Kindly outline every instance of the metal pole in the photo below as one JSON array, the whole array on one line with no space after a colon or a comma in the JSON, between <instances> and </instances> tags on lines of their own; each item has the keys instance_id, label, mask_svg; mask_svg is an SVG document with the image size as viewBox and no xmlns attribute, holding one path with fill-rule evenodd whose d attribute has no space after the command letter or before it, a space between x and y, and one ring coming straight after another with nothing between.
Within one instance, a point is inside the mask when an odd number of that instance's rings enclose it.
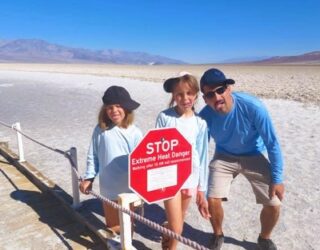
<instances>
[{"instance_id":1,"label":"metal pole","mask_svg":"<svg viewBox=\"0 0 320 250\"><path fill-rule=\"evenodd\" d=\"M20 122L16 122L18 123L13 124L13 126L17 131L16 130L17 136L18 147L19 157L19 162L24 162L25 160L24 156L24 152L22 140L22 136L20 132L18 132L22 130L21 129Z\"/></svg>"},{"instance_id":2,"label":"metal pole","mask_svg":"<svg viewBox=\"0 0 320 250\"><path fill-rule=\"evenodd\" d=\"M80 206L80 199L78 183L78 179L76 175L72 170L71 168L72 182L73 202L72 207L75 208L81 207ZM73 167L77 170L78 170L77 155L77 149L74 147L73 146L70 150L70 154L72 161Z\"/></svg>"}]
</instances>

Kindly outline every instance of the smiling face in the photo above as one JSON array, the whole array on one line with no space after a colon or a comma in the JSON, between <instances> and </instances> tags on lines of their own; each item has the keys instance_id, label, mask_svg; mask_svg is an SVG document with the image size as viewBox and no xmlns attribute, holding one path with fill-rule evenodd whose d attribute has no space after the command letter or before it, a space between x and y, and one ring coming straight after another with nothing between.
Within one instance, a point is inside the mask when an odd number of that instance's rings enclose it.
<instances>
[{"instance_id":1,"label":"smiling face","mask_svg":"<svg viewBox=\"0 0 320 250\"><path fill-rule=\"evenodd\" d=\"M233 100L231 94L231 89L230 85L222 85L214 87L213 88L207 85L206 85L204 86L203 87L203 97L206 104L216 111L216 112L225 114L231 111L233 103Z\"/></svg>"},{"instance_id":2,"label":"smiling face","mask_svg":"<svg viewBox=\"0 0 320 250\"><path fill-rule=\"evenodd\" d=\"M172 93L172 97L174 101L176 104L176 111L181 115L187 116L192 115L193 115L193 107L197 98L197 92L194 91L191 87L189 83L184 81L181 81L175 85Z\"/></svg>"},{"instance_id":3,"label":"smiling face","mask_svg":"<svg viewBox=\"0 0 320 250\"><path fill-rule=\"evenodd\" d=\"M112 122L114 124L118 126L120 126L124 119L126 115L125 111L119 104L116 104L112 105L106 105L106 113L108 117Z\"/></svg>"}]
</instances>

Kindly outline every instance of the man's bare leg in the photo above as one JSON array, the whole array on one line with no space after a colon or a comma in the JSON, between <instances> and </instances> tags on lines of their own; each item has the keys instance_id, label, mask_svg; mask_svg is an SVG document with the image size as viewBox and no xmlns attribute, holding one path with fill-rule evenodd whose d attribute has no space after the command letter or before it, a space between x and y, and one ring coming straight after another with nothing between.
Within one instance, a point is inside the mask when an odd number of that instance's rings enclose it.
<instances>
[{"instance_id":1,"label":"man's bare leg","mask_svg":"<svg viewBox=\"0 0 320 250\"><path fill-rule=\"evenodd\" d=\"M271 235L273 229L277 222L279 218L280 212L280 206L266 206L264 205L261 211L260 217L261 227L261 231L260 236L265 239L269 239Z\"/></svg>"}]
</instances>

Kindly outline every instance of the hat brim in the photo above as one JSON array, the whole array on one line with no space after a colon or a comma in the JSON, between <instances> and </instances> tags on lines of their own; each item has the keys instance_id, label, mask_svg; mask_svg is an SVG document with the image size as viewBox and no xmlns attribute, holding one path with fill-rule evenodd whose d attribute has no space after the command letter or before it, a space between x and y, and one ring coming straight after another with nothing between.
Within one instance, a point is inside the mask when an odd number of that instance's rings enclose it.
<instances>
[{"instance_id":1,"label":"hat brim","mask_svg":"<svg viewBox=\"0 0 320 250\"><path fill-rule=\"evenodd\" d=\"M232 79L226 79L226 80L219 82L212 82L204 84L203 85L211 86L211 87L215 86L226 85L230 85L235 84L235 81Z\"/></svg>"},{"instance_id":2,"label":"hat brim","mask_svg":"<svg viewBox=\"0 0 320 250\"><path fill-rule=\"evenodd\" d=\"M133 100L129 100L129 101L122 103L119 104L125 109L129 111L132 111L136 109L140 106L140 103L137 102Z\"/></svg>"},{"instance_id":3,"label":"hat brim","mask_svg":"<svg viewBox=\"0 0 320 250\"><path fill-rule=\"evenodd\" d=\"M232 79L226 79L224 82L224 84L235 84L235 81Z\"/></svg>"},{"instance_id":4,"label":"hat brim","mask_svg":"<svg viewBox=\"0 0 320 250\"><path fill-rule=\"evenodd\" d=\"M173 85L178 81L180 77L173 77L175 78L170 78L165 81L163 85L164 90L169 93L171 93L173 89Z\"/></svg>"},{"instance_id":5,"label":"hat brim","mask_svg":"<svg viewBox=\"0 0 320 250\"><path fill-rule=\"evenodd\" d=\"M164 82L163 87L166 92L171 93L173 90L173 85L176 83L185 76L190 75L188 76L192 76L192 74L190 74L190 73L186 71L181 71L183 72L180 72L176 75L168 79Z\"/></svg>"}]
</instances>

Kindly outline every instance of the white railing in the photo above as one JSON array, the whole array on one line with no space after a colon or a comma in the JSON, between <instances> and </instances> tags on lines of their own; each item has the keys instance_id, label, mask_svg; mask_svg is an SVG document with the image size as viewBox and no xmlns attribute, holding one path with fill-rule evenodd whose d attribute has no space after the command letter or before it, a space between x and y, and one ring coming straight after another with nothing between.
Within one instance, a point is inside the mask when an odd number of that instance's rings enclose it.
<instances>
[{"instance_id":1,"label":"white railing","mask_svg":"<svg viewBox=\"0 0 320 250\"><path fill-rule=\"evenodd\" d=\"M16 123L12 125L12 128L15 129L17 136L18 149L19 157L19 162L24 162L25 160L24 156L24 152L22 140L22 136L20 132L18 131L21 131L21 127L19 122Z\"/></svg>"},{"instance_id":2,"label":"white railing","mask_svg":"<svg viewBox=\"0 0 320 250\"><path fill-rule=\"evenodd\" d=\"M121 240L121 249L131 249L132 247L132 229L133 231L131 218L128 214L124 213L120 210L119 209L120 226L120 230L121 230L120 234ZM123 193L118 195L118 202L120 206L129 210L130 210L130 205L132 204L135 206L140 206L142 205L142 201L136 194L132 193Z\"/></svg>"},{"instance_id":3,"label":"white railing","mask_svg":"<svg viewBox=\"0 0 320 250\"><path fill-rule=\"evenodd\" d=\"M80 199L79 191L78 178L72 169L71 170L72 187L73 201L72 208L77 208L81 206ZM74 147L73 146L70 150L70 156L74 165L73 167L77 170L78 170L77 153L77 149Z\"/></svg>"}]
</instances>

